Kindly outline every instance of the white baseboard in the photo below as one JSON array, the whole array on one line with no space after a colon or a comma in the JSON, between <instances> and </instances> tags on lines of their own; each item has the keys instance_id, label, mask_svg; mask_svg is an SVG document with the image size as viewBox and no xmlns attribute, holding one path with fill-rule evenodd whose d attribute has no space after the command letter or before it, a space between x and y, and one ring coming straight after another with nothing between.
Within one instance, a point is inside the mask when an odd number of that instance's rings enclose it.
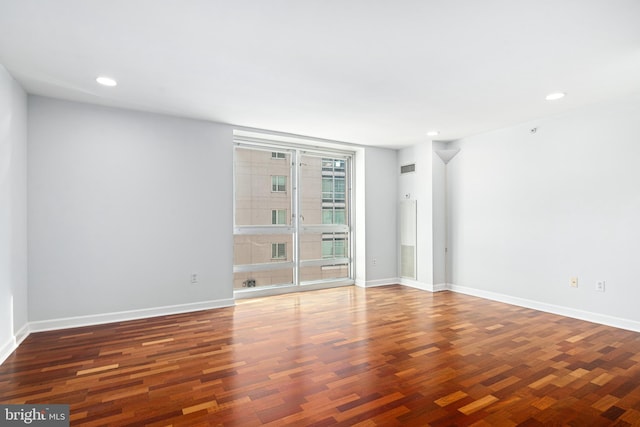
<instances>
[{"instance_id":1,"label":"white baseboard","mask_svg":"<svg viewBox=\"0 0 640 427\"><path fill-rule=\"evenodd\" d=\"M640 332L640 322L632 320L596 313L541 302L483 290L450 284L448 287L451 291L509 304L541 311L577 319L628 330L636 332Z\"/></svg>"},{"instance_id":2,"label":"white baseboard","mask_svg":"<svg viewBox=\"0 0 640 427\"><path fill-rule=\"evenodd\" d=\"M28 336L30 333L30 327L29 323L26 323L15 335L16 347L20 345Z\"/></svg>"},{"instance_id":3,"label":"white baseboard","mask_svg":"<svg viewBox=\"0 0 640 427\"><path fill-rule=\"evenodd\" d=\"M433 292L433 288L432 284L425 283L417 281L417 280L406 278L400 278L400 284L404 286L411 287L417 289Z\"/></svg>"},{"instance_id":4,"label":"white baseboard","mask_svg":"<svg viewBox=\"0 0 640 427\"><path fill-rule=\"evenodd\" d=\"M0 347L0 364L2 364L12 353L17 347L15 337L12 337Z\"/></svg>"},{"instance_id":5,"label":"white baseboard","mask_svg":"<svg viewBox=\"0 0 640 427\"><path fill-rule=\"evenodd\" d=\"M400 278L400 284L406 286L414 288L428 291L433 292L438 292L443 291L448 289L448 284L444 283L433 284L420 282L412 279L404 278Z\"/></svg>"},{"instance_id":6,"label":"white baseboard","mask_svg":"<svg viewBox=\"0 0 640 427\"><path fill-rule=\"evenodd\" d=\"M380 279L367 281L357 280L355 281L355 285L361 287L366 288L382 286L391 285L400 283L400 279L396 278L388 278L386 279Z\"/></svg>"},{"instance_id":7,"label":"white baseboard","mask_svg":"<svg viewBox=\"0 0 640 427\"><path fill-rule=\"evenodd\" d=\"M4 344L0 348L0 365L7 359L20 344L29 334L29 328L28 324L26 324L17 332Z\"/></svg>"},{"instance_id":8,"label":"white baseboard","mask_svg":"<svg viewBox=\"0 0 640 427\"><path fill-rule=\"evenodd\" d=\"M434 292L438 292L448 290L450 289L449 284L445 283L438 283L433 285L433 290Z\"/></svg>"},{"instance_id":9,"label":"white baseboard","mask_svg":"<svg viewBox=\"0 0 640 427\"><path fill-rule=\"evenodd\" d=\"M188 312L233 306L235 304L234 299L225 299L183 304L153 308L91 315L72 317L30 322L29 327L30 332L37 332L95 325L116 322L159 316L184 313Z\"/></svg>"}]
</instances>

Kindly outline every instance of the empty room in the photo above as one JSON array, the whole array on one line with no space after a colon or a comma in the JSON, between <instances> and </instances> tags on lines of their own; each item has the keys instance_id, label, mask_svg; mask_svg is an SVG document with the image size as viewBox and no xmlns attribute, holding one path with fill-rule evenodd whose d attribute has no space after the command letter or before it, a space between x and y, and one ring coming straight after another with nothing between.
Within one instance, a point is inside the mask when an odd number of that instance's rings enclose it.
<instances>
[{"instance_id":1,"label":"empty room","mask_svg":"<svg viewBox=\"0 0 640 427\"><path fill-rule=\"evenodd\" d=\"M519 426L640 426L640 3L636 0L490 1L148 0L98 2L82 0L0 0L0 425L165 426Z\"/></svg>"}]
</instances>

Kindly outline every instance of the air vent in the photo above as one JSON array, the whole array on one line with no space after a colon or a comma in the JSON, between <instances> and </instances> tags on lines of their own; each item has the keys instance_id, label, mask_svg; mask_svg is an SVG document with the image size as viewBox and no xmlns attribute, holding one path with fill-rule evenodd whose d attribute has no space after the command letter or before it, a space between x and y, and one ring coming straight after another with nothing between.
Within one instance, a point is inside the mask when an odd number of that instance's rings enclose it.
<instances>
[{"instance_id":1,"label":"air vent","mask_svg":"<svg viewBox=\"0 0 640 427\"><path fill-rule=\"evenodd\" d=\"M411 163L413 164L409 164L401 166L401 174L412 173L410 172L415 172L415 163Z\"/></svg>"}]
</instances>

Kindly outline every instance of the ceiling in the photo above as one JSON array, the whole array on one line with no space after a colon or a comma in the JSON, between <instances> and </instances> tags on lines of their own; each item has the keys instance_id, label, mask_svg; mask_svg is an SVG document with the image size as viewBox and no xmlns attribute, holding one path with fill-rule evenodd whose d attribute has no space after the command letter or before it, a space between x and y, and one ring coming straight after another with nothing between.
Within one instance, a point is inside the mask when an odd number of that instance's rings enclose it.
<instances>
[{"instance_id":1,"label":"ceiling","mask_svg":"<svg viewBox=\"0 0 640 427\"><path fill-rule=\"evenodd\" d=\"M32 94L215 121L236 125L375 146L402 147L431 139L452 140L565 112L571 109L640 94L640 0L171 0L0 0L0 63ZM118 87L101 87L94 80L99 75L108 75L118 80ZM544 100L546 94L556 91L567 92L566 98L552 102ZM440 130L438 137L427 137L429 130Z\"/></svg>"}]
</instances>

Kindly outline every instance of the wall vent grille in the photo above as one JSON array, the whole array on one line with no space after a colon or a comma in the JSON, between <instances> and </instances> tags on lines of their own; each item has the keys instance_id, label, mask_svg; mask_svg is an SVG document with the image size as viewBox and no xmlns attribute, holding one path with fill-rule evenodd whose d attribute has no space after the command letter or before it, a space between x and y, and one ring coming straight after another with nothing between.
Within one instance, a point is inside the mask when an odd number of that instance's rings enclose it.
<instances>
[{"instance_id":1,"label":"wall vent grille","mask_svg":"<svg viewBox=\"0 0 640 427\"><path fill-rule=\"evenodd\" d=\"M412 173L410 172L415 172L415 163L411 163L413 164L409 164L401 166L401 174Z\"/></svg>"}]
</instances>

